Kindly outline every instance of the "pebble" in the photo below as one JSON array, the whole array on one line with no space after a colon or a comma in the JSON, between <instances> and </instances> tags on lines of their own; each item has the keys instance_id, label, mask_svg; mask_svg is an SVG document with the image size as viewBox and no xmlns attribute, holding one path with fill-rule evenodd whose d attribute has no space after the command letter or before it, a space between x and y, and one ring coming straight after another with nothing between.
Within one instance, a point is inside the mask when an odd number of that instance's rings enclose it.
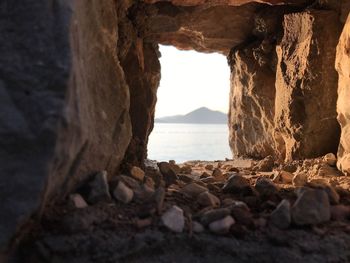
<instances>
[{"instance_id":1,"label":"pebble","mask_svg":"<svg viewBox=\"0 0 350 263\"><path fill-rule=\"evenodd\" d=\"M251 187L248 179L245 178L236 173L234 173L234 174L230 176L226 183L223 187L223 192L228 193L240 193L247 194L251 193Z\"/></svg>"},{"instance_id":2,"label":"pebble","mask_svg":"<svg viewBox=\"0 0 350 263\"><path fill-rule=\"evenodd\" d=\"M113 192L113 196L119 201L125 204L127 204L131 202L134 196L134 194L133 190L128 187L121 181L119 181L117 186L116 187Z\"/></svg>"},{"instance_id":3,"label":"pebble","mask_svg":"<svg viewBox=\"0 0 350 263\"><path fill-rule=\"evenodd\" d=\"M93 204L102 201L109 201L111 198L109 191L109 186L107 180L107 172L105 171L101 171L95 175L93 179L89 184L89 190L88 199L87 197L88 202Z\"/></svg>"},{"instance_id":4,"label":"pebble","mask_svg":"<svg viewBox=\"0 0 350 263\"><path fill-rule=\"evenodd\" d=\"M279 189L278 188L270 179L266 178L260 178L256 181L255 188L263 198L268 198L277 194Z\"/></svg>"},{"instance_id":5,"label":"pebble","mask_svg":"<svg viewBox=\"0 0 350 263\"><path fill-rule=\"evenodd\" d=\"M224 208L220 208L218 209L210 210L204 213L201 218L200 222L205 226L209 225L211 222L216 221L223 218L231 213L230 209Z\"/></svg>"},{"instance_id":6,"label":"pebble","mask_svg":"<svg viewBox=\"0 0 350 263\"><path fill-rule=\"evenodd\" d=\"M210 171L214 169L214 166L211 164L207 164L205 167L205 169L210 170Z\"/></svg>"},{"instance_id":7,"label":"pebble","mask_svg":"<svg viewBox=\"0 0 350 263\"><path fill-rule=\"evenodd\" d=\"M307 174L305 173L299 173L297 174L293 177L293 178L292 182L295 187L301 187L305 185L307 183L308 179Z\"/></svg>"},{"instance_id":8,"label":"pebble","mask_svg":"<svg viewBox=\"0 0 350 263\"><path fill-rule=\"evenodd\" d=\"M212 173L212 176L217 180L223 180L225 179L223 175L223 174L220 169L217 168L216 167Z\"/></svg>"},{"instance_id":9,"label":"pebble","mask_svg":"<svg viewBox=\"0 0 350 263\"><path fill-rule=\"evenodd\" d=\"M276 177L273 181L276 183L289 184L291 184L293 180L294 175L292 173L285 171L281 171Z\"/></svg>"},{"instance_id":10,"label":"pebble","mask_svg":"<svg viewBox=\"0 0 350 263\"><path fill-rule=\"evenodd\" d=\"M130 175L135 179L139 181L143 182L145 176L145 172L140 168L136 166L133 166L130 171Z\"/></svg>"},{"instance_id":11,"label":"pebble","mask_svg":"<svg viewBox=\"0 0 350 263\"><path fill-rule=\"evenodd\" d=\"M203 172L200 177L201 179L210 177L210 174L206 172Z\"/></svg>"},{"instance_id":12,"label":"pebble","mask_svg":"<svg viewBox=\"0 0 350 263\"><path fill-rule=\"evenodd\" d=\"M226 234L229 232L232 225L235 224L235 220L230 216L229 215L219 220L213 222L209 224L209 227L210 231L216 234Z\"/></svg>"},{"instance_id":13,"label":"pebble","mask_svg":"<svg viewBox=\"0 0 350 263\"><path fill-rule=\"evenodd\" d=\"M319 189L310 189L306 188L301 191L299 196L293 206L291 210L292 218L293 222L298 225L312 225L326 222L330 220L330 205L327 193L323 190Z\"/></svg>"},{"instance_id":14,"label":"pebble","mask_svg":"<svg viewBox=\"0 0 350 263\"><path fill-rule=\"evenodd\" d=\"M253 216L250 211L243 207L236 206L232 206L234 207L231 207L231 214L236 221L242 225L251 226L254 224L253 217Z\"/></svg>"},{"instance_id":15,"label":"pebble","mask_svg":"<svg viewBox=\"0 0 350 263\"><path fill-rule=\"evenodd\" d=\"M168 186L175 183L178 178L177 177L176 173L171 168L170 164L166 162L161 162L157 164L159 165L158 166L160 171L163 176L163 178L167 186Z\"/></svg>"},{"instance_id":16,"label":"pebble","mask_svg":"<svg viewBox=\"0 0 350 263\"><path fill-rule=\"evenodd\" d=\"M190 183L194 181L194 179L190 176L186 174L179 174L178 176L180 180L186 183Z\"/></svg>"},{"instance_id":17,"label":"pebble","mask_svg":"<svg viewBox=\"0 0 350 263\"><path fill-rule=\"evenodd\" d=\"M220 199L207 191L200 194L199 195L197 201L200 205L204 206L219 207L220 205Z\"/></svg>"},{"instance_id":18,"label":"pebble","mask_svg":"<svg viewBox=\"0 0 350 263\"><path fill-rule=\"evenodd\" d=\"M336 166L337 160L336 156L332 153L329 153L324 156L324 160L328 165L332 166Z\"/></svg>"},{"instance_id":19,"label":"pebble","mask_svg":"<svg viewBox=\"0 0 350 263\"><path fill-rule=\"evenodd\" d=\"M192 167L189 165L183 165L185 166L181 167L180 172L186 174L191 174L192 170Z\"/></svg>"},{"instance_id":20,"label":"pebble","mask_svg":"<svg viewBox=\"0 0 350 263\"><path fill-rule=\"evenodd\" d=\"M280 203L272 213L271 212L270 220L269 222L273 225L280 229L286 229L290 226L291 222L291 211L290 202L287 200L285 199L280 202Z\"/></svg>"},{"instance_id":21,"label":"pebble","mask_svg":"<svg viewBox=\"0 0 350 263\"><path fill-rule=\"evenodd\" d=\"M330 203L330 204L334 205L339 204L340 198L340 197L337 191L329 184L327 180L323 179L312 179L307 185L312 188L318 188L322 189L327 193Z\"/></svg>"},{"instance_id":22,"label":"pebble","mask_svg":"<svg viewBox=\"0 0 350 263\"><path fill-rule=\"evenodd\" d=\"M204 228L203 225L196 221L193 221L192 226L193 232L198 233L204 232Z\"/></svg>"},{"instance_id":23,"label":"pebble","mask_svg":"<svg viewBox=\"0 0 350 263\"><path fill-rule=\"evenodd\" d=\"M181 193L189 196L193 198L197 197L200 194L209 190L207 188L196 183L190 183L183 187L180 191Z\"/></svg>"},{"instance_id":24,"label":"pebble","mask_svg":"<svg viewBox=\"0 0 350 263\"><path fill-rule=\"evenodd\" d=\"M75 194L71 194L69 197L70 202L72 203L75 208L81 209L87 207L88 207L88 205L85 200L80 194L76 193Z\"/></svg>"},{"instance_id":25,"label":"pebble","mask_svg":"<svg viewBox=\"0 0 350 263\"><path fill-rule=\"evenodd\" d=\"M267 157L260 161L258 163L253 169L254 170L262 172L268 172L272 171L274 164L274 160L272 156L267 156Z\"/></svg>"},{"instance_id":26,"label":"pebble","mask_svg":"<svg viewBox=\"0 0 350 263\"><path fill-rule=\"evenodd\" d=\"M183 210L177 206L174 205L162 215L161 220L164 225L165 226L170 230L174 232L180 233L183 232L185 221Z\"/></svg>"}]
</instances>

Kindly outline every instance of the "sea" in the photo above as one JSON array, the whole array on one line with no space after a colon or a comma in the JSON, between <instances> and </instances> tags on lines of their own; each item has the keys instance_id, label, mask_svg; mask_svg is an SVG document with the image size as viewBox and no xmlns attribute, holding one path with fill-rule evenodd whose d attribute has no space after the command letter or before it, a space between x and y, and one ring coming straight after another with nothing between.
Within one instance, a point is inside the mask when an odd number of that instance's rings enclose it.
<instances>
[{"instance_id":1,"label":"sea","mask_svg":"<svg viewBox=\"0 0 350 263\"><path fill-rule=\"evenodd\" d=\"M229 147L229 140L228 142L229 133L227 124L195 124L173 123L155 123L154 128L149 138L148 147L148 159L160 161L165 161L174 160L178 163L182 163L186 161L195 160L211 161L216 160L225 160L225 158L232 159L232 154Z\"/></svg>"}]
</instances>

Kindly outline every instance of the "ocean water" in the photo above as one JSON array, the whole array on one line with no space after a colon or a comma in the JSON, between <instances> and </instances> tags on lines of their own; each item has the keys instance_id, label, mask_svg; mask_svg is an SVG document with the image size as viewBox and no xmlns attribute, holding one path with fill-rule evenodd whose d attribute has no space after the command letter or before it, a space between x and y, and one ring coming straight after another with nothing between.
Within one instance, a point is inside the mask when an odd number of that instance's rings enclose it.
<instances>
[{"instance_id":1,"label":"ocean water","mask_svg":"<svg viewBox=\"0 0 350 263\"><path fill-rule=\"evenodd\" d=\"M228 126L225 124L189 124L167 123L155 123L154 128L149 138L148 147L148 158L153 160L164 161L174 160L179 163L191 160L223 160L226 158L232 158L228 140Z\"/></svg>"}]
</instances>

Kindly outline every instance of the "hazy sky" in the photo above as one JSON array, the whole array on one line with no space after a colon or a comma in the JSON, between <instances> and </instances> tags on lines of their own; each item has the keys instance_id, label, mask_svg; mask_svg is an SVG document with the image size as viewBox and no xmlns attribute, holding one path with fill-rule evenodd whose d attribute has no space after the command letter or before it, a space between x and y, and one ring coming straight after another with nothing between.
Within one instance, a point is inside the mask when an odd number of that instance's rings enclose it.
<instances>
[{"instance_id":1,"label":"hazy sky","mask_svg":"<svg viewBox=\"0 0 350 263\"><path fill-rule=\"evenodd\" d=\"M200 107L204 106L214 110L219 110L224 112L228 112L229 96L229 85L230 71L225 56L218 54L206 54L193 51L180 51L173 47L169 46L160 46L160 50L162 54L161 60L161 80L157 95L158 100L156 107L156 117L160 117L181 114L185 114Z\"/></svg>"}]
</instances>

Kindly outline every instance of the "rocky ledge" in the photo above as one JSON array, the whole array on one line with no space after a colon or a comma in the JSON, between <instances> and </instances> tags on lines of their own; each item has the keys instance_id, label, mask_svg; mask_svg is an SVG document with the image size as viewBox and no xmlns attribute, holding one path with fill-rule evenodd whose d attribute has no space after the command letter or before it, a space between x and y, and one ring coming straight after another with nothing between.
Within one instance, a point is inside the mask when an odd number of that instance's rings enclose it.
<instances>
[{"instance_id":1,"label":"rocky ledge","mask_svg":"<svg viewBox=\"0 0 350 263\"><path fill-rule=\"evenodd\" d=\"M211 262L213 258L221 259L225 262L234 259L238 262L275 262L276 257L283 256L286 262L297 262L303 258L307 262L345 262L350 255L350 178L344 176L336 169L336 158L332 153L320 158L294 162L278 166L270 156L258 162L250 160L232 160L208 162L194 161L178 164L173 161L163 162L145 161L145 171L137 167L131 167L128 173L119 175L107 184L107 174L103 171L96 174L64 202L47 209L41 224L36 226L19 247L21 257L30 262L150 262L166 260L188 262L192 261Z\"/></svg>"}]
</instances>

